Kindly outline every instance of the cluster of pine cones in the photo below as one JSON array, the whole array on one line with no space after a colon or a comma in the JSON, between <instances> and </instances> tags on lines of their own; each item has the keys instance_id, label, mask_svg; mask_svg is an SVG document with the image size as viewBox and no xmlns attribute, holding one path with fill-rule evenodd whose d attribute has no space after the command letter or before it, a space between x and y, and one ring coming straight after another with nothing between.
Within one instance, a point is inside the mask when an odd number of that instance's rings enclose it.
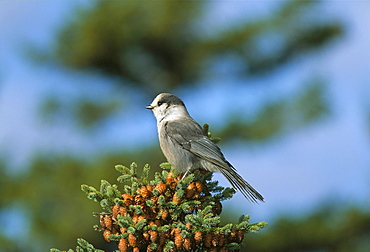
<instances>
[{"instance_id":1,"label":"cluster of pine cones","mask_svg":"<svg viewBox=\"0 0 370 252\"><path fill-rule=\"evenodd\" d=\"M187 185L184 190L178 190L178 182L182 176L174 177L170 170L165 180L154 185L150 184L140 186L134 195L127 193L121 195L122 200L120 204L114 204L111 209L111 213L100 213L100 223L103 230L103 237L107 242L116 241L120 252L133 251L133 252L146 251L229 251L227 245L231 243L241 243L244 236L245 230L233 229L223 232L213 228L218 225L211 225L207 229L202 222L191 221L192 217L204 208L204 202L211 199L214 203L210 209L208 217L216 217L222 212L222 206L220 202L217 198L213 198L204 183L199 180L194 181Z\"/></svg>"}]
</instances>

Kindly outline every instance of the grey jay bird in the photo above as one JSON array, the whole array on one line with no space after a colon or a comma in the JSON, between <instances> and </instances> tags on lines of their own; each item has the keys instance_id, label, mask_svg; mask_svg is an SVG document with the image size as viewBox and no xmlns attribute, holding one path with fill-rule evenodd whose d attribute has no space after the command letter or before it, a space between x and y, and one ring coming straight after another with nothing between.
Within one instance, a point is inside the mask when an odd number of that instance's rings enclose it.
<instances>
[{"instance_id":1,"label":"grey jay bird","mask_svg":"<svg viewBox=\"0 0 370 252\"><path fill-rule=\"evenodd\" d=\"M228 180L234 189L241 192L250 202L257 203L257 200L263 201L265 199L255 189L238 174L236 170L225 158L220 149L205 133L202 128L189 114L182 100L176 96L168 93L160 93L153 101L150 105L145 108L152 110L157 121L158 134L161 150L171 165L180 172L186 174L192 170L202 168L212 172L221 172Z\"/></svg>"}]
</instances>

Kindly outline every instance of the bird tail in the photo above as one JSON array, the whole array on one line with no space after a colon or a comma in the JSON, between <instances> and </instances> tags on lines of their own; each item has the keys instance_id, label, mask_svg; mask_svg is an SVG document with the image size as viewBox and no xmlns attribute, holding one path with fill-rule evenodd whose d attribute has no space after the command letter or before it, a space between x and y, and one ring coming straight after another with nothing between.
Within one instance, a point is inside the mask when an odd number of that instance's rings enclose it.
<instances>
[{"instance_id":1,"label":"bird tail","mask_svg":"<svg viewBox=\"0 0 370 252\"><path fill-rule=\"evenodd\" d=\"M240 191L244 196L246 199L253 203L258 203L258 200L264 202L264 200L263 196L254 189L248 182L244 180L244 178L239 175L233 166L232 167L231 164L229 169L221 168L219 169L222 174L226 177L232 186L236 191Z\"/></svg>"}]
</instances>

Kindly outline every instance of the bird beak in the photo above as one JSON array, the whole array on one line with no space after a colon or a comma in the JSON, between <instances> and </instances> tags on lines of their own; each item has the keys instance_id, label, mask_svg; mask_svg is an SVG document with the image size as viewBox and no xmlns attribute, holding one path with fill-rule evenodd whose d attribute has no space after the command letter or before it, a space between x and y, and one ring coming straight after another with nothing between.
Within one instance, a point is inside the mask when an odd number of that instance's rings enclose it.
<instances>
[{"instance_id":1,"label":"bird beak","mask_svg":"<svg viewBox=\"0 0 370 252\"><path fill-rule=\"evenodd\" d=\"M149 105L144 108L148 109L153 110L151 109L155 108L150 105Z\"/></svg>"}]
</instances>

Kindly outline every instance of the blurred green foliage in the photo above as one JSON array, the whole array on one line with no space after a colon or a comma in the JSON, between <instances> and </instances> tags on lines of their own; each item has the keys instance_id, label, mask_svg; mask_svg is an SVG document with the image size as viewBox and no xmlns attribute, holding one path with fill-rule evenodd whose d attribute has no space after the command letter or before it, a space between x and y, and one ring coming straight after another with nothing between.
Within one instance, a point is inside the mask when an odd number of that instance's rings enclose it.
<instances>
[{"instance_id":1,"label":"blurred green foliage","mask_svg":"<svg viewBox=\"0 0 370 252\"><path fill-rule=\"evenodd\" d=\"M68 68L93 73L98 72L114 80L115 85L121 85L123 89L127 87L134 87L138 92L147 94L148 100L163 91L172 91L179 87L193 87L200 84L205 80L219 74L219 64L235 65L232 75L247 79L253 76L263 76L298 57L323 47L343 33L343 26L337 21L317 19L312 13L316 13L318 4L312 1L286 1L270 15L259 19L231 24L223 28L211 27L204 27L203 22L206 18L207 10L213 2L205 1L129 1L96 1L87 7L77 9L58 34L54 51L49 58ZM255 122L245 123L237 126L248 131L246 139L263 140L273 135L285 126L285 115L291 112L284 103L291 98L285 96L284 100L266 104ZM75 107L69 111L82 126L90 127L115 114L120 107L115 104L91 100L80 101L67 99L68 101L58 100L59 107ZM325 108L315 104L326 104L319 100L322 96L318 94L310 99L304 100L302 106L297 106L294 115L314 120ZM52 118L58 117L58 110L50 110L50 101L44 103L42 110L51 114L56 113ZM269 126L260 127L260 121L270 120L270 115L275 123L273 127ZM307 107L315 107L315 112L308 116ZM235 120L231 124L238 124L239 120ZM248 80L241 82L248 84ZM42 50L39 54L46 53ZM226 128L224 132L230 132Z\"/></svg>"},{"instance_id":2,"label":"blurred green foliage","mask_svg":"<svg viewBox=\"0 0 370 252\"><path fill-rule=\"evenodd\" d=\"M202 28L201 23L205 18L206 10L210 2L206 1L148 1L144 3L140 1L96 1L91 7L78 10L75 14L75 18L67 23L60 33L55 52L55 58L64 65L73 68L101 72L108 75L122 78L121 85L133 85L152 96L164 90L171 90L178 86L193 85L219 70L212 69L214 64L224 60L227 56L232 56L242 70L240 74L248 77L254 74L264 73L272 70L300 55L304 55L309 51L319 48L343 33L342 25L336 22L320 22L311 15L309 10L314 9L315 3L311 1L288 1L282 4L281 8L266 18L230 25L224 30L209 30Z\"/></svg>"},{"instance_id":3,"label":"blurred green foliage","mask_svg":"<svg viewBox=\"0 0 370 252\"><path fill-rule=\"evenodd\" d=\"M359 210L355 208L349 208L346 206L324 206L309 215L300 218L288 216L281 217L267 229L253 239L246 240L246 247L251 251L275 252L304 251L332 251L343 252L347 251L362 252L370 250L370 213Z\"/></svg>"},{"instance_id":4,"label":"blurred green foliage","mask_svg":"<svg viewBox=\"0 0 370 252\"><path fill-rule=\"evenodd\" d=\"M106 100L99 100L92 98L81 97L65 99L54 95L50 95L44 99L40 108L40 114L46 123L58 122L61 118L64 121L74 121L81 129L86 130L98 128L106 121L123 108L124 101L113 98Z\"/></svg>"},{"instance_id":5,"label":"blurred green foliage","mask_svg":"<svg viewBox=\"0 0 370 252\"><path fill-rule=\"evenodd\" d=\"M326 87L324 82L318 79L313 79L307 85L290 99L285 97L276 99L267 103L253 116L239 116L244 114L243 110L237 112L226 124L218 135L223 139L233 140L232 139L252 141L255 142L264 141L283 133L291 132L319 119L324 117L330 113L330 105L326 95Z\"/></svg>"},{"instance_id":6,"label":"blurred green foliage","mask_svg":"<svg viewBox=\"0 0 370 252\"><path fill-rule=\"evenodd\" d=\"M94 101L87 99L82 99L78 101L78 102L75 113L78 118L80 118L79 122L85 127L88 127L97 123L95 122L101 122L102 120L103 119L107 117L119 109L121 104L118 102L113 101L109 101L102 103L98 104Z\"/></svg>"}]
</instances>

